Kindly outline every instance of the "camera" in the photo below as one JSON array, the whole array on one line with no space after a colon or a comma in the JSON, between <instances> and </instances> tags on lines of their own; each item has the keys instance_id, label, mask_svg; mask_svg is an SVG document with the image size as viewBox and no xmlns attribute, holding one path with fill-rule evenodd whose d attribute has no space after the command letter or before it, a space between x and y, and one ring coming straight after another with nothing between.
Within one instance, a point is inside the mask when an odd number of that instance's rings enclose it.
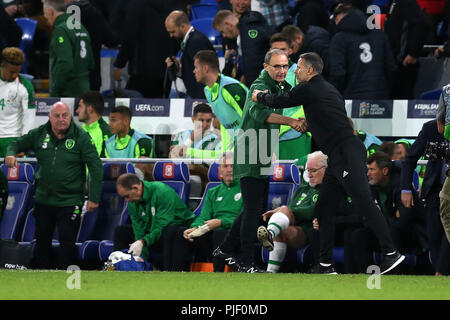
<instances>
[{"instance_id":1,"label":"camera","mask_svg":"<svg viewBox=\"0 0 450 320\"><path fill-rule=\"evenodd\" d=\"M426 147L425 154L425 159L428 160L434 160L443 159L447 162L445 163L450 163L450 151L449 147L448 142L428 142Z\"/></svg>"}]
</instances>

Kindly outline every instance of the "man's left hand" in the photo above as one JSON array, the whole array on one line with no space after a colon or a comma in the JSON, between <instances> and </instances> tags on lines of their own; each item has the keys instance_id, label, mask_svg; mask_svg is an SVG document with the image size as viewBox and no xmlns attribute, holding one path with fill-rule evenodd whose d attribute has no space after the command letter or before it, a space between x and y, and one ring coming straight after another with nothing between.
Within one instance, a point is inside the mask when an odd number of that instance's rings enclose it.
<instances>
[{"instance_id":1,"label":"man's left hand","mask_svg":"<svg viewBox=\"0 0 450 320\"><path fill-rule=\"evenodd\" d=\"M86 206L86 210L89 212L91 212L95 210L95 209L99 207L99 204L91 201L89 200L88 199Z\"/></svg>"},{"instance_id":2,"label":"man's left hand","mask_svg":"<svg viewBox=\"0 0 450 320\"><path fill-rule=\"evenodd\" d=\"M259 90L255 89L252 93L252 101L257 102L258 102L257 95L262 92L263 93L268 93L268 90Z\"/></svg>"}]
</instances>

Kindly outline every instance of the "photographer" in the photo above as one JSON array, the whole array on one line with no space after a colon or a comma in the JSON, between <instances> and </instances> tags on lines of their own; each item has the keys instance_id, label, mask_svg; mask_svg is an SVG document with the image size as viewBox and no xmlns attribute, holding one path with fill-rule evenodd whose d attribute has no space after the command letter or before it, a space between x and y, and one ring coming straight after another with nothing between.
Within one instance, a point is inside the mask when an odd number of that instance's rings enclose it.
<instances>
[{"instance_id":1,"label":"photographer","mask_svg":"<svg viewBox=\"0 0 450 320\"><path fill-rule=\"evenodd\" d=\"M439 133L443 134L447 141L450 141L450 83L449 85L444 86L440 97L439 106L437 112L437 117L438 129ZM450 178L450 172L447 167L446 173L446 178L442 189L439 195L440 199L440 211L441 219L447 238L450 242ZM447 166L449 160L447 156ZM449 153L447 149L447 155Z\"/></svg>"}]
</instances>

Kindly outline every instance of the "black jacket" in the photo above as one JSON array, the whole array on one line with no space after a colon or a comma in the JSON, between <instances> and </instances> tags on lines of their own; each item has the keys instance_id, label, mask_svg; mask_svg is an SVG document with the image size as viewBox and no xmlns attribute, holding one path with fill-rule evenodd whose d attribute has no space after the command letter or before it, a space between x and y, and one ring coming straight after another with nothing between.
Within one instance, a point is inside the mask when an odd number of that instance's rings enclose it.
<instances>
[{"instance_id":1,"label":"black jacket","mask_svg":"<svg viewBox=\"0 0 450 320\"><path fill-rule=\"evenodd\" d=\"M90 35L91 39L91 44L95 65L94 69L90 74L90 86L92 90L99 90L101 86L100 58L102 45L112 48L117 47L119 43L115 34L113 34L112 30L107 20L100 11L87 0L71 1L67 6L68 8L73 5L80 7L81 24L86 28Z\"/></svg>"},{"instance_id":2,"label":"black jacket","mask_svg":"<svg viewBox=\"0 0 450 320\"><path fill-rule=\"evenodd\" d=\"M239 20L238 27L240 33L242 54L243 70L247 87L250 87L253 81L257 79L263 66L265 55L270 48L269 40L275 30L269 25L264 17L261 13L253 11L248 11L243 14Z\"/></svg>"},{"instance_id":3,"label":"black jacket","mask_svg":"<svg viewBox=\"0 0 450 320\"><path fill-rule=\"evenodd\" d=\"M389 39L392 50L395 58L398 63L401 63L406 56L410 55L416 58L419 57L430 27L426 17L424 13L417 4L416 0L392 0L383 28Z\"/></svg>"},{"instance_id":4,"label":"black jacket","mask_svg":"<svg viewBox=\"0 0 450 320\"><path fill-rule=\"evenodd\" d=\"M335 146L340 142L354 135L348 119L345 107L345 103L340 93L329 82L325 81L321 75L316 75L307 82L300 83L287 93L277 96L266 94L258 93L258 102L274 108L282 108L303 105L303 107L309 130L311 133L316 144L323 153L329 155Z\"/></svg>"},{"instance_id":5,"label":"black jacket","mask_svg":"<svg viewBox=\"0 0 450 320\"><path fill-rule=\"evenodd\" d=\"M297 25L302 31L307 29L310 25L318 26L328 30L329 20L330 22L328 12L323 0L299 0L296 4L294 11L298 12L297 17Z\"/></svg>"},{"instance_id":6,"label":"black jacket","mask_svg":"<svg viewBox=\"0 0 450 320\"><path fill-rule=\"evenodd\" d=\"M329 53L330 61L330 69L329 80L342 94L345 99L390 99L390 88L396 69L396 64L386 35L380 30L375 29L371 30L367 28L366 22L367 18L363 12L358 10L354 10L344 17L337 26L339 30L331 40Z\"/></svg>"},{"instance_id":7,"label":"black jacket","mask_svg":"<svg viewBox=\"0 0 450 320\"><path fill-rule=\"evenodd\" d=\"M21 40L22 34L22 30L12 18L7 14L3 7L0 7L0 51L7 47L19 47Z\"/></svg>"},{"instance_id":8,"label":"black jacket","mask_svg":"<svg viewBox=\"0 0 450 320\"><path fill-rule=\"evenodd\" d=\"M197 52L201 50L214 50L214 49L208 38L205 35L199 31L194 29L195 30L191 32L182 52L180 61L182 66L181 75L187 91L186 94L192 98L200 98L205 99L205 97L203 89L203 85L197 82L193 73L194 67L194 57Z\"/></svg>"},{"instance_id":9,"label":"black jacket","mask_svg":"<svg viewBox=\"0 0 450 320\"><path fill-rule=\"evenodd\" d=\"M412 190L412 182L413 172L417 165L417 162L425 153L427 142L444 142L446 141L442 134L439 134L436 120L431 120L423 124L422 129L408 151L404 160L402 160L402 165L401 186L402 190ZM433 195L437 196L442 188L442 184L440 180L442 166L444 162L443 160L433 160L428 162L421 190L421 198L424 199Z\"/></svg>"}]
</instances>

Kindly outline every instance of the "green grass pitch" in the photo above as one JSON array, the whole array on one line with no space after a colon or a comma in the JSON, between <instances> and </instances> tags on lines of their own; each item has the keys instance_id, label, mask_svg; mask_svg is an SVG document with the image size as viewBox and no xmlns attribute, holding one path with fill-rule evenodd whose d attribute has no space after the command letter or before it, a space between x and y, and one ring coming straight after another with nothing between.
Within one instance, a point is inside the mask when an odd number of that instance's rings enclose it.
<instances>
[{"instance_id":1,"label":"green grass pitch","mask_svg":"<svg viewBox=\"0 0 450 320\"><path fill-rule=\"evenodd\" d=\"M315 275L294 273L264 274L177 272L124 272L102 271L82 271L70 274L64 271L0 270L0 299L5 300L11 299L76 300L87 300L94 299L107 300L111 299L130 300L148 299L153 300L302 300L321 299L332 300L336 299L353 300L405 300L450 299L450 277L384 275L378 281L369 275Z\"/></svg>"}]
</instances>

